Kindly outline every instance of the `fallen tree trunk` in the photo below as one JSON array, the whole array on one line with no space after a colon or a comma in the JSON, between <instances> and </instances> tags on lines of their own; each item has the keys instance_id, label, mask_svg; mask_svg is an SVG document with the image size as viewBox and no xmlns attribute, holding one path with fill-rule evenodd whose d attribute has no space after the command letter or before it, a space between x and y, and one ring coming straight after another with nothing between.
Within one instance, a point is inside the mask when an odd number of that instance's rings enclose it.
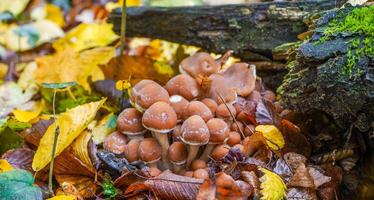
<instances>
[{"instance_id":1,"label":"fallen tree trunk","mask_svg":"<svg viewBox=\"0 0 374 200\"><path fill-rule=\"evenodd\" d=\"M246 4L215 6L181 7L166 8L156 7L132 7L127 9L127 20L126 35L132 37L143 37L156 38L184 44L199 46L210 52L223 53L229 50L233 50L235 55L247 61L270 61L274 60L273 52L274 48L282 44L297 41L297 35L305 31L307 28L303 21L304 17L312 13L334 8L336 5L336 0L310 0L312 1L292 2L270 2L255 4ZM115 32L120 33L121 9L116 9L109 15L109 21L113 23Z\"/></svg>"}]
</instances>

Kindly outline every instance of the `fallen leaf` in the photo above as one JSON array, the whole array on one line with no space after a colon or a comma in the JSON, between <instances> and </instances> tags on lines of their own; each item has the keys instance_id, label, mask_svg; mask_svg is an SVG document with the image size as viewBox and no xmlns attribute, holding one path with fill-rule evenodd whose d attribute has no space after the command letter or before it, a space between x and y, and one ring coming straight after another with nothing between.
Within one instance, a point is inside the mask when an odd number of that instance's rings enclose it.
<instances>
[{"instance_id":1,"label":"fallen leaf","mask_svg":"<svg viewBox=\"0 0 374 200\"><path fill-rule=\"evenodd\" d=\"M276 161L275 166L273 170L276 173L281 176L286 181L290 181L288 180L292 177L292 173L291 169L286 162L286 161L280 158Z\"/></svg>"},{"instance_id":2,"label":"fallen leaf","mask_svg":"<svg viewBox=\"0 0 374 200\"><path fill-rule=\"evenodd\" d=\"M30 0L12 0L14 1L10 1L6 3L4 3L4 2L0 4L0 13L7 11L11 13L15 16L16 16L22 12L26 7Z\"/></svg>"},{"instance_id":3,"label":"fallen leaf","mask_svg":"<svg viewBox=\"0 0 374 200\"><path fill-rule=\"evenodd\" d=\"M295 125L291 122L287 120L283 119L280 124L279 128L281 132L284 137L285 143L284 147L282 150L283 153L292 152L294 152L302 154L308 157L311 153L311 146L307 138L301 133L300 128Z\"/></svg>"},{"instance_id":4,"label":"fallen leaf","mask_svg":"<svg viewBox=\"0 0 374 200\"><path fill-rule=\"evenodd\" d=\"M31 126L33 127L23 130L25 131L20 132L20 134L24 139L25 141L34 145L35 146L39 146L39 144L40 140L48 128L53 122L54 121L53 119L45 120L41 119L43 120L40 120L36 123Z\"/></svg>"},{"instance_id":5,"label":"fallen leaf","mask_svg":"<svg viewBox=\"0 0 374 200\"><path fill-rule=\"evenodd\" d=\"M61 114L57 117L57 121L50 125L46 132L41 139L37 150L35 154L32 166L35 171L38 171L44 168L51 160L51 155L55 132L56 127L59 127L59 132L56 150L55 156L57 156L73 142L76 137L86 128L90 121L95 117L96 113L105 101L105 99L100 101L90 103L75 107Z\"/></svg>"},{"instance_id":6,"label":"fallen leaf","mask_svg":"<svg viewBox=\"0 0 374 200\"><path fill-rule=\"evenodd\" d=\"M92 136L92 140L96 143L94 144L102 144L107 136L115 130L117 125L117 116L112 113L110 113L102 118L94 128L92 128L91 132Z\"/></svg>"},{"instance_id":7,"label":"fallen leaf","mask_svg":"<svg viewBox=\"0 0 374 200\"><path fill-rule=\"evenodd\" d=\"M8 161L4 159L0 159L0 173L1 173L13 170L13 168L9 163Z\"/></svg>"},{"instance_id":8,"label":"fallen leaf","mask_svg":"<svg viewBox=\"0 0 374 200\"><path fill-rule=\"evenodd\" d=\"M64 15L60 8L60 7L57 6L53 4L46 4L44 9L45 9L46 14L45 18L52 21L58 25L58 26L63 27L65 23L64 19Z\"/></svg>"},{"instance_id":9,"label":"fallen leaf","mask_svg":"<svg viewBox=\"0 0 374 200\"><path fill-rule=\"evenodd\" d=\"M13 110L13 114L15 118L16 119L21 122L31 122L31 121L36 119L40 114L45 107L45 104L43 100L39 101L41 102L36 102L36 104L33 109L34 110L27 111L19 109L17 109Z\"/></svg>"},{"instance_id":10,"label":"fallen leaf","mask_svg":"<svg viewBox=\"0 0 374 200\"><path fill-rule=\"evenodd\" d=\"M73 50L78 52L87 49L95 47L102 47L107 45L113 42L119 37L112 31L113 25L105 22L100 22L96 23L83 23L77 26L71 30L63 37L53 42L53 47L59 52L67 50Z\"/></svg>"},{"instance_id":11,"label":"fallen leaf","mask_svg":"<svg viewBox=\"0 0 374 200\"><path fill-rule=\"evenodd\" d=\"M305 188L290 188L287 192L287 199L290 200L316 200L318 199L316 195L315 191Z\"/></svg>"},{"instance_id":12,"label":"fallen leaf","mask_svg":"<svg viewBox=\"0 0 374 200\"><path fill-rule=\"evenodd\" d=\"M34 200L43 200L42 193L39 187L33 185L34 183L34 178L32 174L27 171L19 169L15 169L10 171L0 173L0 199L11 199Z\"/></svg>"},{"instance_id":13,"label":"fallen leaf","mask_svg":"<svg viewBox=\"0 0 374 200\"><path fill-rule=\"evenodd\" d=\"M279 151L280 150L284 147L285 143L282 133L280 132L276 126L272 125L260 125L256 126L255 130L262 133L266 140L267 145L273 150L275 151Z\"/></svg>"},{"instance_id":14,"label":"fallen leaf","mask_svg":"<svg viewBox=\"0 0 374 200\"><path fill-rule=\"evenodd\" d=\"M266 142L264 137L262 133L258 132L256 132L250 136L245 138L243 142L244 150L246 156L251 156L259 149L263 146L266 145Z\"/></svg>"},{"instance_id":15,"label":"fallen leaf","mask_svg":"<svg viewBox=\"0 0 374 200\"><path fill-rule=\"evenodd\" d=\"M35 86L36 82L35 81L34 71L36 70L37 66L35 62L32 62L28 63L20 74L19 78L17 82L17 86L18 85L23 89L25 90L31 86L31 87Z\"/></svg>"},{"instance_id":16,"label":"fallen leaf","mask_svg":"<svg viewBox=\"0 0 374 200\"><path fill-rule=\"evenodd\" d=\"M58 195L51 198L46 199L48 200L75 200L77 199L76 196L70 195Z\"/></svg>"},{"instance_id":17,"label":"fallen leaf","mask_svg":"<svg viewBox=\"0 0 374 200\"><path fill-rule=\"evenodd\" d=\"M206 179L200 187L199 191L197 195L196 200L214 200L216 195L216 186L213 180L211 179Z\"/></svg>"},{"instance_id":18,"label":"fallen leaf","mask_svg":"<svg viewBox=\"0 0 374 200\"><path fill-rule=\"evenodd\" d=\"M19 26L14 24L10 25L7 27L0 27L0 44L2 44L7 48L13 51L24 51L29 50L47 42L49 42L54 39L63 36L64 34L61 28L53 22L48 20L42 19L44 20L39 20L28 24L24 24Z\"/></svg>"},{"instance_id":19,"label":"fallen leaf","mask_svg":"<svg viewBox=\"0 0 374 200\"><path fill-rule=\"evenodd\" d=\"M72 82L76 82L80 84L85 90L90 91L91 89L87 81L88 77L91 76L92 81L104 79L104 75L98 66L98 65L107 63L115 54L115 51L113 47L100 47L102 48L97 48L78 53L68 49L54 54L36 58L36 62L38 66L35 72L35 78L37 83L51 83Z\"/></svg>"},{"instance_id":20,"label":"fallen leaf","mask_svg":"<svg viewBox=\"0 0 374 200\"><path fill-rule=\"evenodd\" d=\"M261 200L277 200L281 199L285 196L286 190L286 186L281 178L276 174L264 168L260 167L258 168L262 173L263 171L264 175L260 177L261 187L261 192L260 190L261 196Z\"/></svg>"},{"instance_id":21,"label":"fallen leaf","mask_svg":"<svg viewBox=\"0 0 374 200\"><path fill-rule=\"evenodd\" d=\"M305 164L307 160L307 158L306 157L300 154L292 152L291 152L284 154L283 158L291 169L293 171L294 171L300 166L298 165Z\"/></svg>"},{"instance_id":22,"label":"fallen leaf","mask_svg":"<svg viewBox=\"0 0 374 200\"><path fill-rule=\"evenodd\" d=\"M242 171L241 174L241 178L246 182L251 185L254 190L254 196L258 198L260 197L260 181L258 177L254 171Z\"/></svg>"},{"instance_id":23,"label":"fallen leaf","mask_svg":"<svg viewBox=\"0 0 374 200\"><path fill-rule=\"evenodd\" d=\"M299 166L294 173L294 174L290 180L287 185L290 187L297 187L310 188L314 188L314 181L305 165L303 163L299 165Z\"/></svg>"},{"instance_id":24,"label":"fallen leaf","mask_svg":"<svg viewBox=\"0 0 374 200\"><path fill-rule=\"evenodd\" d=\"M26 148L17 148L19 149L14 149L10 150L3 154L2 158L6 160L15 168L22 169L32 172L32 168L31 166L34 155L35 152L33 150Z\"/></svg>"},{"instance_id":25,"label":"fallen leaf","mask_svg":"<svg viewBox=\"0 0 374 200\"><path fill-rule=\"evenodd\" d=\"M308 167L308 171L310 175L313 179L315 188L316 189L322 185L326 183L331 181L331 177L326 176L318 169L314 167Z\"/></svg>"},{"instance_id":26,"label":"fallen leaf","mask_svg":"<svg viewBox=\"0 0 374 200\"><path fill-rule=\"evenodd\" d=\"M201 184L203 183L203 179L198 179L182 176L177 175L172 173L170 170L167 170L155 178L146 180L144 183L138 183L131 185L126 189L125 194L126 197L130 197L135 195L145 190L152 191L156 197L163 199L175 200L184 199L188 200L192 200L196 199L196 195L197 195Z\"/></svg>"},{"instance_id":27,"label":"fallen leaf","mask_svg":"<svg viewBox=\"0 0 374 200\"><path fill-rule=\"evenodd\" d=\"M103 71L105 75L106 79L119 80L128 80L131 75L131 79L130 81L133 86L138 82L144 79L150 79L155 81L163 85L168 81L171 76L166 74L162 74L157 71L154 66L154 63L150 60L146 58L133 56L123 55L120 60L120 61L116 58L111 59L107 64L100 66Z\"/></svg>"},{"instance_id":28,"label":"fallen leaf","mask_svg":"<svg viewBox=\"0 0 374 200\"><path fill-rule=\"evenodd\" d=\"M235 181L232 177L223 172L221 172L217 174L216 183L216 188L217 186L216 193L216 198L219 200L232 200L236 199L240 200L244 200L248 199L248 196L253 192L249 189L251 191L242 191L241 187L238 186Z\"/></svg>"},{"instance_id":29,"label":"fallen leaf","mask_svg":"<svg viewBox=\"0 0 374 200\"><path fill-rule=\"evenodd\" d=\"M90 140L92 137L91 133L88 131L83 131L75 140L72 144L71 146L73 154L86 165L89 167L93 167L89 154L88 149L88 144Z\"/></svg>"},{"instance_id":30,"label":"fallen leaf","mask_svg":"<svg viewBox=\"0 0 374 200\"><path fill-rule=\"evenodd\" d=\"M273 125L278 126L280 122L281 118L280 117L276 111L275 107L273 103L267 100L263 100L257 103L256 111L255 116L256 114L256 120L257 124L264 125Z\"/></svg>"}]
</instances>

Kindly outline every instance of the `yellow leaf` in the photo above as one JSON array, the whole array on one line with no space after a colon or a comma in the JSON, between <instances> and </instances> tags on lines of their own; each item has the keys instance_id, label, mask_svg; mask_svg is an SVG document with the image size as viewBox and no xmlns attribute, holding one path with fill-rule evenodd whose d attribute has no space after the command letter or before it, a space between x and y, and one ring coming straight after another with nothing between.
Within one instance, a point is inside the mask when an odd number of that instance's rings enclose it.
<instances>
[{"instance_id":1,"label":"yellow leaf","mask_svg":"<svg viewBox=\"0 0 374 200\"><path fill-rule=\"evenodd\" d=\"M59 129L59 134L57 144L55 157L57 156L73 142L75 138L77 138L93 119L95 117L96 113L105 101L105 98L104 100L93 102L78 106L69 110L64 113L60 114L57 118L56 122L50 125L45 133L41 139L33 160L32 167L35 171L39 171L45 167L51 160L51 156L54 137L56 125Z\"/></svg>"},{"instance_id":2,"label":"yellow leaf","mask_svg":"<svg viewBox=\"0 0 374 200\"><path fill-rule=\"evenodd\" d=\"M285 195L286 190L286 186L282 179L276 174L264 168L260 167L259 166L259 170L263 172L265 174L260 178L261 186L261 200L278 200L282 199Z\"/></svg>"},{"instance_id":3,"label":"yellow leaf","mask_svg":"<svg viewBox=\"0 0 374 200\"><path fill-rule=\"evenodd\" d=\"M57 195L59 196L55 196L51 198L46 199L48 200L76 200L77 198L75 196L71 195Z\"/></svg>"},{"instance_id":4,"label":"yellow leaf","mask_svg":"<svg viewBox=\"0 0 374 200\"><path fill-rule=\"evenodd\" d=\"M64 37L57 40L53 43L53 47L58 51L63 51L66 49L73 49L76 51L80 51L88 48L105 46L109 44L118 39L118 36L114 33L112 29L114 25L103 22L97 23L90 23L92 24L83 23L79 25L67 33Z\"/></svg>"},{"instance_id":5,"label":"yellow leaf","mask_svg":"<svg viewBox=\"0 0 374 200\"><path fill-rule=\"evenodd\" d=\"M7 11L9 11L11 13L16 16L22 12L26 7L28 3L31 0L12 0L10 1L2 0L2 3L0 3L0 13Z\"/></svg>"},{"instance_id":6,"label":"yellow leaf","mask_svg":"<svg viewBox=\"0 0 374 200\"><path fill-rule=\"evenodd\" d=\"M60 27L50 20L43 19L28 24L24 24L20 26L15 24L12 24L8 26L4 24L0 26L0 43L4 45L7 48L14 51L24 51L29 50L42 44L50 41L56 38L61 37L65 34ZM27 34L26 35L27 31L32 32L35 37L31 37L30 38L31 34Z\"/></svg>"},{"instance_id":7,"label":"yellow leaf","mask_svg":"<svg viewBox=\"0 0 374 200\"><path fill-rule=\"evenodd\" d=\"M60 8L59 7L52 4L46 4L45 6L46 14L45 18L50 20L56 23L58 26L63 27L65 22L64 21L64 17L62 12Z\"/></svg>"},{"instance_id":8,"label":"yellow leaf","mask_svg":"<svg viewBox=\"0 0 374 200\"><path fill-rule=\"evenodd\" d=\"M71 146L74 154L80 160L85 164L90 167L93 167L89 154L88 149L88 144L92 136L90 132L88 131L84 131L83 133L78 136L78 137Z\"/></svg>"},{"instance_id":9,"label":"yellow leaf","mask_svg":"<svg viewBox=\"0 0 374 200\"><path fill-rule=\"evenodd\" d=\"M285 143L282 133L278 130L278 128L273 125L259 125L254 129L257 131L262 133L266 140L268 146L273 150L277 151L283 148Z\"/></svg>"},{"instance_id":10,"label":"yellow leaf","mask_svg":"<svg viewBox=\"0 0 374 200\"><path fill-rule=\"evenodd\" d=\"M3 79L6 74L8 67L6 64L0 63L0 79Z\"/></svg>"},{"instance_id":11,"label":"yellow leaf","mask_svg":"<svg viewBox=\"0 0 374 200\"><path fill-rule=\"evenodd\" d=\"M9 171L13 170L13 167L9 164L7 160L3 159L0 159L0 173Z\"/></svg>"},{"instance_id":12,"label":"yellow leaf","mask_svg":"<svg viewBox=\"0 0 374 200\"><path fill-rule=\"evenodd\" d=\"M23 89L25 89L31 86L36 84L35 81L34 71L37 69L37 66L35 62L31 62L27 64L26 65L23 70L17 82L18 85Z\"/></svg>"},{"instance_id":13,"label":"yellow leaf","mask_svg":"<svg viewBox=\"0 0 374 200\"><path fill-rule=\"evenodd\" d=\"M19 121L24 122L29 122L38 117L44 108L45 107L45 103L42 99L42 101L36 103L34 110L35 111L27 111L19 109L17 109L13 110L14 117Z\"/></svg>"},{"instance_id":14,"label":"yellow leaf","mask_svg":"<svg viewBox=\"0 0 374 200\"><path fill-rule=\"evenodd\" d=\"M112 47L102 47L85 51L78 53L71 50L67 50L51 55L40 57L36 59L37 67L35 72L35 76L36 82L40 84L44 82L47 83L72 82L76 82L80 84L86 90L90 91L91 89L86 79L90 76L93 81L97 80L104 79L104 75L98 65L107 63L111 58L115 56L115 49Z\"/></svg>"},{"instance_id":15,"label":"yellow leaf","mask_svg":"<svg viewBox=\"0 0 374 200\"><path fill-rule=\"evenodd\" d=\"M107 115L102 119L99 122L91 131L93 138L93 142L94 140L95 144L99 144L103 143L106 137L115 130L116 126L116 120L117 120L116 116L112 113L111 113Z\"/></svg>"}]
</instances>

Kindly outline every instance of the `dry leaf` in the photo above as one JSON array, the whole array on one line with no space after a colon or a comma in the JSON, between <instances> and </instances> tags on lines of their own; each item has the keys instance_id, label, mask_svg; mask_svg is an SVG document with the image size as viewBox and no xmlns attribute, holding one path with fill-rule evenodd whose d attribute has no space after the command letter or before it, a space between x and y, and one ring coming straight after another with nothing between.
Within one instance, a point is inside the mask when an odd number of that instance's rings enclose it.
<instances>
[{"instance_id":1,"label":"dry leaf","mask_svg":"<svg viewBox=\"0 0 374 200\"><path fill-rule=\"evenodd\" d=\"M221 172L217 174L216 183L217 190L216 197L218 200L236 200L234 199L240 200L244 200L248 199L248 197L252 192L252 188L246 188L250 191L243 191L242 189L236 182L232 177L223 172Z\"/></svg>"},{"instance_id":2,"label":"dry leaf","mask_svg":"<svg viewBox=\"0 0 374 200\"><path fill-rule=\"evenodd\" d=\"M289 180L292 176L292 172L290 168L286 162L286 161L280 158L280 159L277 160L274 168L273 171L279 175L283 177L282 178L286 181L290 181Z\"/></svg>"},{"instance_id":3,"label":"dry leaf","mask_svg":"<svg viewBox=\"0 0 374 200\"><path fill-rule=\"evenodd\" d=\"M287 199L290 200L316 200L318 199L316 195L315 191L311 190L312 189L302 188L290 188L287 193Z\"/></svg>"},{"instance_id":4,"label":"dry leaf","mask_svg":"<svg viewBox=\"0 0 374 200\"><path fill-rule=\"evenodd\" d=\"M251 185L254 190L254 196L258 198L260 197L260 181L258 177L255 172L251 171L242 171L241 174L241 178L246 182Z\"/></svg>"},{"instance_id":5,"label":"dry leaf","mask_svg":"<svg viewBox=\"0 0 374 200\"><path fill-rule=\"evenodd\" d=\"M255 129L256 131L261 132L266 140L267 145L273 150L276 151L278 151L284 147L285 143L282 133L280 132L276 126L272 125L257 125Z\"/></svg>"},{"instance_id":6,"label":"dry leaf","mask_svg":"<svg viewBox=\"0 0 374 200\"><path fill-rule=\"evenodd\" d=\"M262 133L258 132L256 132L250 136L245 138L243 142L244 150L246 156L252 156L255 152L261 148L261 147L266 145L266 142L264 137Z\"/></svg>"},{"instance_id":7,"label":"dry leaf","mask_svg":"<svg viewBox=\"0 0 374 200\"><path fill-rule=\"evenodd\" d=\"M3 159L0 159L0 173L1 173L13 170L13 166L12 168L11 164L9 164L7 160Z\"/></svg>"},{"instance_id":8,"label":"dry leaf","mask_svg":"<svg viewBox=\"0 0 374 200\"><path fill-rule=\"evenodd\" d=\"M53 55L49 55L37 58L36 61L38 67L35 72L36 82L40 84L43 83L51 83L72 82L76 82L83 86L89 92L91 89L87 81L88 77L91 76L92 81L104 79L104 75L98 66L98 65L107 63L115 54L115 49L112 47L103 47L101 48L97 48L78 53L68 49L57 53Z\"/></svg>"},{"instance_id":9,"label":"dry leaf","mask_svg":"<svg viewBox=\"0 0 374 200\"><path fill-rule=\"evenodd\" d=\"M87 131L82 132L72 144L71 146L73 154L86 165L89 167L93 167L89 154L88 149L88 144L90 140L92 137L91 133Z\"/></svg>"},{"instance_id":10,"label":"dry leaf","mask_svg":"<svg viewBox=\"0 0 374 200\"><path fill-rule=\"evenodd\" d=\"M216 195L216 187L214 181L211 179L206 179L200 187L198 194L196 198L196 200L214 200Z\"/></svg>"},{"instance_id":11,"label":"dry leaf","mask_svg":"<svg viewBox=\"0 0 374 200\"><path fill-rule=\"evenodd\" d=\"M153 192L156 197L163 199L176 200L183 199L188 200L192 200L196 199L196 196L203 181L202 179L198 179L181 176L174 174L168 169L161 174L153 179L149 179L142 183L136 183L131 185L126 189L125 194L126 197L130 197L135 195L143 191L148 190Z\"/></svg>"},{"instance_id":12,"label":"dry leaf","mask_svg":"<svg viewBox=\"0 0 374 200\"><path fill-rule=\"evenodd\" d=\"M95 117L96 113L105 101L105 98L104 100L93 102L78 106L67 111L61 114L57 117L57 121L50 125L46 132L41 139L37 151L36 151L32 166L35 171L38 171L44 168L51 160L51 155L55 132L56 127L58 126L59 133L56 150L55 156L57 156L73 142L76 137L83 131L92 120Z\"/></svg>"},{"instance_id":13,"label":"dry leaf","mask_svg":"<svg viewBox=\"0 0 374 200\"><path fill-rule=\"evenodd\" d=\"M280 122L281 118L280 117L276 111L275 107L273 103L267 100L263 100L257 103L256 111L255 116L256 114L256 120L257 124L268 125L273 125L278 126Z\"/></svg>"},{"instance_id":14,"label":"dry leaf","mask_svg":"<svg viewBox=\"0 0 374 200\"><path fill-rule=\"evenodd\" d=\"M52 119L48 119L50 120L39 120L37 123L33 124L31 128L26 129L19 134L24 138L25 141L34 145L35 146L39 146L39 144L40 140L48 128L53 122L54 120Z\"/></svg>"},{"instance_id":15,"label":"dry leaf","mask_svg":"<svg viewBox=\"0 0 374 200\"><path fill-rule=\"evenodd\" d=\"M8 161L13 167L30 171L31 172L33 171L31 166L34 155L35 152L33 150L26 148L20 148L16 149L10 150L3 154L2 158Z\"/></svg>"},{"instance_id":16,"label":"dry leaf","mask_svg":"<svg viewBox=\"0 0 374 200\"><path fill-rule=\"evenodd\" d=\"M318 169L314 167L308 167L308 171L310 175L313 179L315 188L316 189L322 185L326 183L331 181L331 177L326 176Z\"/></svg>"},{"instance_id":17,"label":"dry leaf","mask_svg":"<svg viewBox=\"0 0 374 200\"><path fill-rule=\"evenodd\" d=\"M277 200L282 199L285 195L286 190L286 186L281 178L276 174L264 168L260 167L259 166L259 170L265 174L261 178L260 176L261 188L261 200Z\"/></svg>"},{"instance_id":18,"label":"dry leaf","mask_svg":"<svg viewBox=\"0 0 374 200\"><path fill-rule=\"evenodd\" d=\"M307 158L306 157L300 154L294 153L295 152L290 152L285 154L284 154L283 158L291 169L293 171L294 171L300 166L298 165L305 164L307 160Z\"/></svg>"},{"instance_id":19,"label":"dry leaf","mask_svg":"<svg viewBox=\"0 0 374 200\"><path fill-rule=\"evenodd\" d=\"M301 163L294 173L293 177L290 180L287 185L291 187L297 187L310 188L314 188L314 181L305 165L305 164Z\"/></svg>"},{"instance_id":20,"label":"dry leaf","mask_svg":"<svg viewBox=\"0 0 374 200\"><path fill-rule=\"evenodd\" d=\"M105 22L99 22L95 23L86 24L88 23L83 23L77 26L71 30L63 37L53 42L53 47L59 52L67 50L81 51L87 49L95 47L100 47L105 46L113 42L119 37L112 31L113 25Z\"/></svg>"},{"instance_id":21,"label":"dry leaf","mask_svg":"<svg viewBox=\"0 0 374 200\"><path fill-rule=\"evenodd\" d=\"M301 133L300 128L295 125L291 122L287 120L283 119L280 124L279 128L281 132L284 137L285 143L285 145L282 151L285 153L290 152L294 152L302 154L306 156L309 156L311 152L311 146L309 142L305 136Z\"/></svg>"}]
</instances>

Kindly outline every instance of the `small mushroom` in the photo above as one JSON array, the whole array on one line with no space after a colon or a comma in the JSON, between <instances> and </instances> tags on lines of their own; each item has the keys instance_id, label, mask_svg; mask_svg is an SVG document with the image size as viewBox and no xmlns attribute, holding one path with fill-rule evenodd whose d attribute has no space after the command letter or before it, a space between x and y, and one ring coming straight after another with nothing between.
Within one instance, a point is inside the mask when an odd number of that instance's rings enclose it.
<instances>
[{"instance_id":1,"label":"small mushroom","mask_svg":"<svg viewBox=\"0 0 374 200\"><path fill-rule=\"evenodd\" d=\"M207 164L204 160L198 159L194 160L191 164L190 169L191 167L191 170L203 169L207 168Z\"/></svg>"},{"instance_id":2,"label":"small mushroom","mask_svg":"<svg viewBox=\"0 0 374 200\"><path fill-rule=\"evenodd\" d=\"M124 153L128 140L125 135L122 134L116 131L116 132L111 133L105 140L103 144L103 148L106 150L107 150L116 154L120 154Z\"/></svg>"},{"instance_id":3,"label":"small mushroom","mask_svg":"<svg viewBox=\"0 0 374 200\"><path fill-rule=\"evenodd\" d=\"M193 174L193 178L202 179L209 179L209 173L207 169L198 169L194 171Z\"/></svg>"},{"instance_id":4,"label":"small mushroom","mask_svg":"<svg viewBox=\"0 0 374 200\"><path fill-rule=\"evenodd\" d=\"M187 167L189 167L192 161L195 159L199 149L199 147L204 145L208 143L209 141L210 133L209 135L209 130L205 122L201 117L197 115L193 115L184 121L181 128L182 135L181 139L185 144L189 145L189 150L187 160Z\"/></svg>"},{"instance_id":5,"label":"small mushroom","mask_svg":"<svg viewBox=\"0 0 374 200\"><path fill-rule=\"evenodd\" d=\"M240 143L241 141L241 136L238 132L234 131L230 131L229 134L228 138L227 143L229 146L233 146Z\"/></svg>"},{"instance_id":6,"label":"small mushroom","mask_svg":"<svg viewBox=\"0 0 374 200\"><path fill-rule=\"evenodd\" d=\"M199 115L206 123L209 119L213 118L213 114L209 108L203 103L199 101L191 101L187 106L185 110L183 115L185 120L186 119L189 118L189 117L195 115Z\"/></svg>"},{"instance_id":7,"label":"small mushroom","mask_svg":"<svg viewBox=\"0 0 374 200\"><path fill-rule=\"evenodd\" d=\"M225 121L221 119L217 118L211 118L207 123L210 135L209 142L206 146L204 151L200 158L202 160L207 161L209 156L211 153L214 147L218 144L224 144L228 138L229 134L229 129Z\"/></svg>"},{"instance_id":8,"label":"small mushroom","mask_svg":"<svg viewBox=\"0 0 374 200\"><path fill-rule=\"evenodd\" d=\"M217 161L222 159L226 156L229 151L230 147L226 145L219 145L215 147L212 152L211 155L212 158Z\"/></svg>"},{"instance_id":9,"label":"small mushroom","mask_svg":"<svg viewBox=\"0 0 374 200\"><path fill-rule=\"evenodd\" d=\"M179 95L172 95L169 99L170 105L174 110L177 115L178 122L179 122L183 119L183 115L185 110L189 103L185 98Z\"/></svg>"},{"instance_id":10,"label":"small mushroom","mask_svg":"<svg viewBox=\"0 0 374 200\"><path fill-rule=\"evenodd\" d=\"M142 125L142 115L139 111L134 108L127 108L120 113L117 119L117 130L128 136L130 139L135 138L144 138L143 134L144 134L146 130Z\"/></svg>"},{"instance_id":11,"label":"small mushroom","mask_svg":"<svg viewBox=\"0 0 374 200\"><path fill-rule=\"evenodd\" d=\"M233 103L236 99L237 98L237 94L233 88L231 87L229 83L227 83L223 75L221 74L213 74L209 76L210 84L211 85L207 88L202 88L205 97L207 97L213 99L218 104L224 103L224 102L229 104Z\"/></svg>"},{"instance_id":12,"label":"small mushroom","mask_svg":"<svg viewBox=\"0 0 374 200\"><path fill-rule=\"evenodd\" d=\"M157 83L151 80L143 80L139 82L132 88L130 98L130 102L133 106L134 107L141 112L143 112L152 105L156 102L160 101L167 102L169 101L169 95L167 91L161 86Z\"/></svg>"},{"instance_id":13,"label":"small mushroom","mask_svg":"<svg viewBox=\"0 0 374 200\"><path fill-rule=\"evenodd\" d=\"M244 131L244 126L242 122L238 121L237 122L232 124L231 126L231 130L234 131L238 132L243 131Z\"/></svg>"},{"instance_id":14,"label":"small mushroom","mask_svg":"<svg viewBox=\"0 0 374 200\"><path fill-rule=\"evenodd\" d=\"M235 118L237 114L236 111L235 107L233 105L229 104L222 103L217 107L216 114L217 117L220 118L224 119L226 121L233 121L233 117Z\"/></svg>"},{"instance_id":15,"label":"small mushroom","mask_svg":"<svg viewBox=\"0 0 374 200\"><path fill-rule=\"evenodd\" d=\"M205 104L211 111L213 113L215 113L218 106L218 104L213 99L209 98L205 98L202 100L200 101Z\"/></svg>"},{"instance_id":16,"label":"small mushroom","mask_svg":"<svg viewBox=\"0 0 374 200\"><path fill-rule=\"evenodd\" d=\"M204 76L208 76L219 71L221 67L221 63L216 61L211 55L205 52L200 52L184 59L180 64L179 68L182 73L188 74L193 77L195 78L199 76L199 75Z\"/></svg>"},{"instance_id":17,"label":"small mushroom","mask_svg":"<svg viewBox=\"0 0 374 200\"><path fill-rule=\"evenodd\" d=\"M139 146L141 142L141 140L137 138L133 139L131 139L126 146L124 153L125 157L128 161L130 163L137 163L135 162L139 161L139 156L138 152Z\"/></svg>"},{"instance_id":18,"label":"small mushroom","mask_svg":"<svg viewBox=\"0 0 374 200\"><path fill-rule=\"evenodd\" d=\"M157 167L157 163L161 158L161 148L158 142L153 138L145 138L140 144L138 150L138 154L141 160L147 164L148 164L149 167Z\"/></svg>"},{"instance_id":19,"label":"small mushroom","mask_svg":"<svg viewBox=\"0 0 374 200\"><path fill-rule=\"evenodd\" d=\"M249 66L248 64L244 63L235 63L224 71L222 74L226 82L234 89L237 94L243 97L245 97L249 95L255 88L256 76L256 67L253 65Z\"/></svg>"},{"instance_id":20,"label":"small mushroom","mask_svg":"<svg viewBox=\"0 0 374 200\"><path fill-rule=\"evenodd\" d=\"M170 95L179 95L183 97L189 101L196 99L199 95L200 91L199 87L195 79L190 76L186 74L180 74L172 78L166 83L165 88L168 91Z\"/></svg>"},{"instance_id":21,"label":"small mushroom","mask_svg":"<svg viewBox=\"0 0 374 200\"><path fill-rule=\"evenodd\" d=\"M168 150L168 154L170 162L173 164L174 172L178 174L179 173L184 169L184 165L186 164L187 156L187 149L186 145L182 142L175 142L171 144Z\"/></svg>"},{"instance_id":22,"label":"small mushroom","mask_svg":"<svg viewBox=\"0 0 374 200\"><path fill-rule=\"evenodd\" d=\"M187 177L191 177L192 179L194 171L186 171L186 173L185 171L183 175Z\"/></svg>"},{"instance_id":23,"label":"small mushroom","mask_svg":"<svg viewBox=\"0 0 374 200\"><path fill-rule=\"evenodd\" d=\"M153 135L157 140L160 144L162 148L162 159L165 164L169 163L168 162L167 155L169 146L168 133L174 129L177 123L177 116L173 108L168 104L164 102L160 101L155 103L144 112L142 120L144 127L151 131L152 131Z\"/></svg>"}]
</instances>

